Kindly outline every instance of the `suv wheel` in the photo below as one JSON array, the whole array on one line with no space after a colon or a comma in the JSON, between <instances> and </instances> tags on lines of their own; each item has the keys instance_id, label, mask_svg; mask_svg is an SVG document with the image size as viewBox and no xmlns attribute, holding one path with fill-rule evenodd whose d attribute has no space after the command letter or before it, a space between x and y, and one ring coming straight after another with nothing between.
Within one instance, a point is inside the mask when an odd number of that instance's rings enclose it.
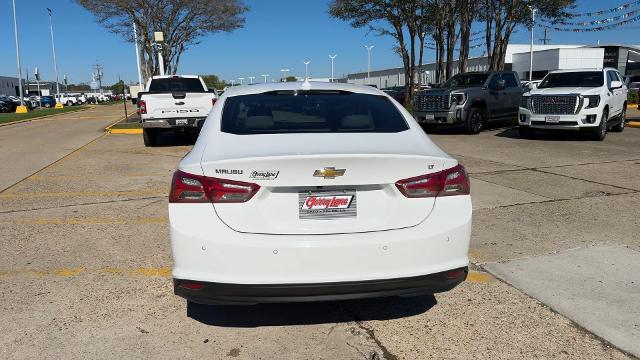
<instances>
[{"instance_id":1,"label":"suv wheel","mask_svg":"<svg viewBox=\"0 0 640 360\"><path fill-rule=\"evenodd\" d=\"M532 138L535 132L535 130L528 126L519 126L519 132L520 138L527 139L528 139Z\"/></svg>"},{"instance_id":2,"label":"suv wheel","mask_svg":"<svg viewBox=\"0 0 640 360\"><path fill-rule=\"evenodd\" d=\"M466 128L467 133L472 134L478 134L482 130L485 120L484 111L480 108L471 108L467 117Z\"/></svg>"},{"instance_id":3,"label":"suv wheel","mask_svg":"<svg viewBox=\"0 0 640 360\"><path fill-rule=\"evenodd\" d=\"M593 129L593 133L592 136L593 140L600 141L604 140L606 136L607 132L607 125L609 117L608 110L604 109L600 123L600 124L597 128Z\"/></svg>"},{"instance_id":4,"label":"suv wheel","mask_svg":"<svg viewBox=\"0 0 640 360\"><path fill-rule=\"evenodd\" d=\"M144 145L147 147L152 147L156 146L157 140L157 135L155 130L153 129L143 129L143 137Z\"/></svg>"},{"instance_id":5,"label":"suv wheel","mask_svg":"<svg viewBox=\"0 0 640 360\"><path fill-rule=\"evenodd\" d=\"M626 104L625 104L621 113L620 116L619 122L611 128L611 131L616 132L622 132L624 131L626 115Z\"/></svg>"}]
</instances>

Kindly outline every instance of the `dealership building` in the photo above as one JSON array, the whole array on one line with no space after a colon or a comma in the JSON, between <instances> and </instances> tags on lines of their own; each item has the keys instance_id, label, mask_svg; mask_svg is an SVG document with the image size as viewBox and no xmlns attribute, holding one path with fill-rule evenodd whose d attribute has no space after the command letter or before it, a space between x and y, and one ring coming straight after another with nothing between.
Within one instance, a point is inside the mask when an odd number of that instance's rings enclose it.
<instances>
[{"instance_id":1,"label":"dealership building","mask_svg":"<svg viewBox=\"0 0 640 360\"><path fill-rule=\"evenodd\" d=\"M533 62L533 79L542 79L549 71L563 69L595 68L610 67L616 68L625 76L640 75L640 45L606 44L608 45L534 45ZM383 88L405 85L404 69L401 67L388 69L371 71L369 82L366 72L348 74L343 81L358 84L370 84ZM530 44L508 44L505 59L505 69L516 71L521 79L528 79L530 66ZM436 63L428 63L419 68L414 75L416 82L419 78L422 83L435 83ZM486 71L488 67L488 60L486 56L469 58L468 65L468 71ZM453 61L454 75L458 70L458 61Z\"/></svg>"}]
</instances>

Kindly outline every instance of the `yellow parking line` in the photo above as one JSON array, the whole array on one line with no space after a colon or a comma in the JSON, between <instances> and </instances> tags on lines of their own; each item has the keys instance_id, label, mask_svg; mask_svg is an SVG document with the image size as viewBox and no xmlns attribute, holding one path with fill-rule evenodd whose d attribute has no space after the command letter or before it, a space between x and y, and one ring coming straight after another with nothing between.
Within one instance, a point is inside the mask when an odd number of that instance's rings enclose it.
<instances>
[{"instance_id":1,"label":"yellow parking line","mask_svg":"<svg viewBox=\"0 0 640 360\"><path fill-rule=\"evenodd\" d=\"M168 217L141 217L128 219L126 218L106 218L96 217L92 218L88 217L84 218L78 217L71 217L69 218L45 218L21 219L13 221L15 223L37 225L122 225L129 224L136 225L157 223L162 224L168 223Z\"/></svg>"},{"instance_id":2,"label":"yellow parking line","mask_svg":"<svg viewBox=\"0 0 640 360\"><path fill-rule=\"evenodd\" d=\"M142 129L115 129L111 128L107 130L108 133L113 134L141 134L143 133Z\"/></svg>"},{"instance_id":3,"label":"yellow parking line","mask_svg":"<svg viewBox=\"0 0 640 360\"><path fill-rule=\"evenodd\" d=\"M154 189L152 190L119 191L93 192L44 192L40 193L36 192L26 193L4 193L0 194L0 199L25 198L50 197L96 197L119 196L138 196L145 195L150 196L167 195L167 190Z\"/></svg>"},{"instance_id":4,"label":"yellow parking line","mask_svg":"<svg viewBox=\"0 0 640 360\"><path fill-rule=\"evenodd\" d=\"M470 271L468 275L466 280L470 282L481 283L491 282L492 278L490 274L482 272Z\"/></svg>"}]
</instances>

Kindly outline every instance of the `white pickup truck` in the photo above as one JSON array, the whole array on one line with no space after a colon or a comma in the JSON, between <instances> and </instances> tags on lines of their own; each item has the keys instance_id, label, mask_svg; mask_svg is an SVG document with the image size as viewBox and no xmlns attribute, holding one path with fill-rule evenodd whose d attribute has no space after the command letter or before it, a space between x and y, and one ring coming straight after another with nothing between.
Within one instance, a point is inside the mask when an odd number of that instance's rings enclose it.
<instances>
[{"instance_id":1,"label":"white pickup truck","mask_svg":"<svg viewBox=\"0 0 640 360\"><path fill-rule=\"evenodd\" d=\"M616 132L624 131L627 102L627 90L617 69L611 68L602 69L582 69L553 71L548 74L537 87L522 96L519 111L519 130L521 137L530 138L537 129L544 130L582 130L590 132L594 140L602 141L609 130Z\"/></svg>"},{"instance_id":2,"label":"white pickup truck","mask_svg":"<svg viewBox=\"0 0 640 360\"><path fill-rule=\"evenodd\" d=\"M163 131L184 132L197 136L218 96L214 89L209 90L202 79L198 76L186 75L168 75L164 76L154 76L148 82L144 92L139 92L137 104L143 130L143 137L145 146L155 146L158 133Z\"/></svg>"}]
</instances>

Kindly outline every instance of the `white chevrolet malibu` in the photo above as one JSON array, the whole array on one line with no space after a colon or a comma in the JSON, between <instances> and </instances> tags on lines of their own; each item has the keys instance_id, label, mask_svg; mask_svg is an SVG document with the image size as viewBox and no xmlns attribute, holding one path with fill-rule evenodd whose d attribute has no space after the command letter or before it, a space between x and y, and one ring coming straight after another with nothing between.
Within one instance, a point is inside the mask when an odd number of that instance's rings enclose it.
<instances>
[{"instance_id":1,"label":"white chevrolet malibu","mask_svg":"<svg viewBox=\"0 0 640 360\"><path fill-rule=\"evenodd\" d=\"M206 304L243 304L331 300L389 296L412 296L447 291L464 281L467 275L472 212L469 182L465 169L433 143L403 107L377 88L335 83L291 82L229 88L213 107L193 149L181 162L173 177L169 203L170 230L173 258L174 292L190 301Z\"/></svg>"}]
</instances>

